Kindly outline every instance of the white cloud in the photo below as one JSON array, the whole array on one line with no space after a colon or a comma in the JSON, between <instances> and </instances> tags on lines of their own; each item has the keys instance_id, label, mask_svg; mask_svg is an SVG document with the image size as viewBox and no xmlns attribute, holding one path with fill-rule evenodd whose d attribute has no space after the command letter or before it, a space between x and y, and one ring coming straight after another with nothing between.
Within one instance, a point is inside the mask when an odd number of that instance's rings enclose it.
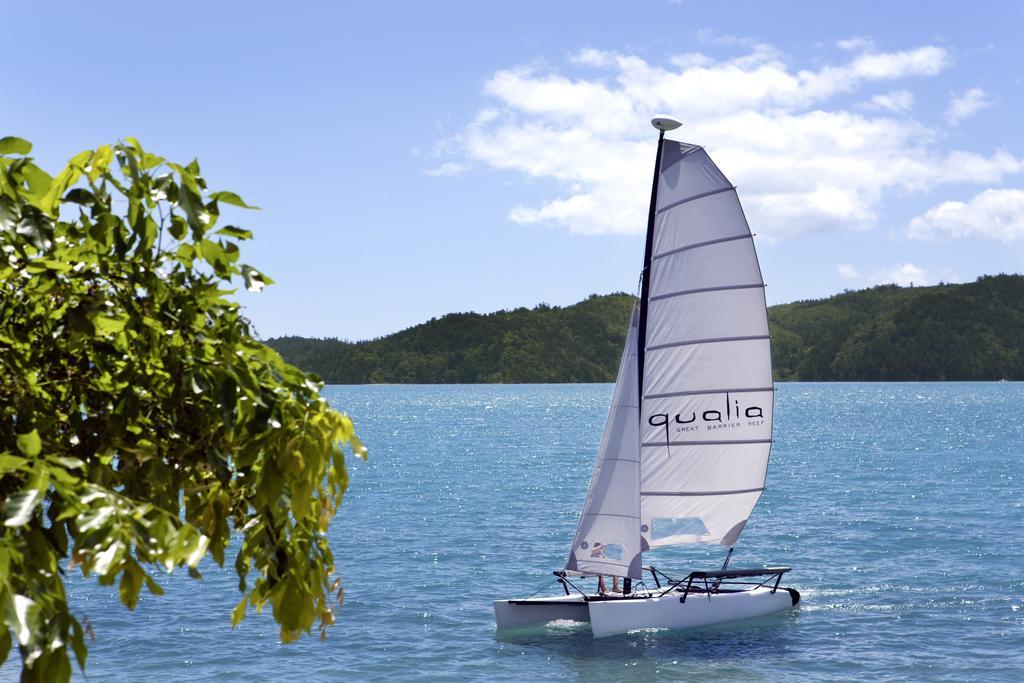
<instances>
[{"instance_id":1,"label":"white cloud","mask_svg":"<svg viewBox=\"0 0 1024 683\"><path fill-rule=\"evenodd\" d=\"M875 268L869 271L865 271L850 264L839 264L836 269L840 277L856 286L870 286L894 284L902 287L915 286L928 286L938 283L940 278L945 282L959 282L961 278L949 269L940 269L939 274L918 266L911 262L907 262L888 268Z\"/></svg>"},{"instance_id":2,"label":"white cloud","mask_svg":"<svg viewBox=\"0 0 1024 683\"><path fill-rule=\"evenodd\" d=\"M897 267L881 276L876 275L874 279L880 283L885 284L891 283L904 287L912 285L923 285L928 284L930 280L924 270L910 262L897 266Z\"/></svg>"},{"instance_id":3,"label":"white cloud","mask_svg":"<svg viewBox=\"0 0 1024 683\"><path fill-rule=\"evenodd\" d=\"M699 42L708 44L749 47L760 45L760 41L754 38L747 36L738 36L730 34L721 33L713 29L705 28L696 31L696 37Z\"/></svg>"},{"instance_id":4,"label":"white cloud","mask_svg":"<svg viewBox=\"0 0 1024 683\"><path fill-rule=\"evenodd\" d=\"M983 109L991 106L992 102L984 90L980 88L972 88L961 95L953 97L946 112L946 118L949 124L955 126Z\"/></svg>"},{"instance_id":5,"label":"white cloud","mask_svg":"<svg viewBox=\"0 0 1024 683\"><path fill-rule=\"evenodd\" d=\"M1024 237L1024 189L988 189L973 197L969 202L945 201L910 221L909 231L910 237L927 238L939 233L947 233L954 237L967 237L980 236L1007 242Z\"/></svg>"},{"instance_id":6,"label":"white cloud","mask_svg":"<svg viewBox=\"0 0 1024 683\"><path fill-rule=\"evenodd\" d=\"M485 82L484 91L495 104L481 111L453 141L463 163L475 163L557 183L563 191L540 205L514 207L509 219L522 223L549 222L579 233L640 232L645 224L654 144L646 121L655 114L670 112L687 124L673 138L703 143L739 190L751 223L762 237L778 239L812 230L873 227L884 198L890 193L921 191L942 183L992 183L1024 169L1023 161L1003 151L985 155L969 151L941 151L939 134L911 117L886 114L912 105L913 93L897 89L875 102L877 114L828 107L829 100L867 85L937 74L951 61L945 50L932 46L882 53L863 43L846 62L812 69L793 69L771 45L749 44L736 59L717 60L702 54L679 55L662 66L633 55L587 48L569 60L582 76L527 66L497 71Z\"/></svg>"},{"instance_id":7,"label":"white cloud","mask_svg":"<svg viewBox=\"0 0 1024 683\"><path fill-rule=\"evenodd\" d=\"M424 173L429 176L446 176L457 175L467 171L470 167L468 164L452 162L446 162L436 168L426 170Z\"/></svg>"},{"instance_id":8,"label":"white cloud","mask_svg":"<svg viewBox=\"0 0 1024 683\"><path fill-rule=\"evenodd\" d=\"M837 267L837 271L840 277L847 280L856 280L862 278L860 273L852 264L839 264Z\"/></svg>"},{"instance_id":9,"label":"white cloud","mask_svg":"<svg viewBox=\"0 0 1024 683\"><path fill-rule=\"evenodd\" d=\"M907 113L912 109L914 102L914 94L908 90L898 90L872 96L871 100L861 106L865 109L878 111L882 110L900 114Z\"/></svg>"},{"instance_id":10,"label":"white cloud","mask_svg":"<svg viewBox=\"0 0 1024 683\"><path fill-rule=\"evenodd\" d=\"M858 52L872 50L874 49L874 42L869 36L854 36L848 39L837 41L836 46L841 50L853 52Z\"/></svg>"}]
</instances>

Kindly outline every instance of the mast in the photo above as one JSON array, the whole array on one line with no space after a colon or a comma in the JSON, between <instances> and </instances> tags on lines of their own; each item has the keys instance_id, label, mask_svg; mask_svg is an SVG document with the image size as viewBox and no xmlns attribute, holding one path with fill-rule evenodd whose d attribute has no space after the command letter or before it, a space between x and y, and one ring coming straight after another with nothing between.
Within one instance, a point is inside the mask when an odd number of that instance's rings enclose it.
<instances>
[{"instance_id":1,"label":"mast","mask_svg":"<svg viewBox=\"0 0 1024 683\"><path fill-rule=\"evenodd\" d=\"M644 259L641 278L641 285L638 330L637 364L638 378L638 396L640 428L642 434L643 426L644 364L645 358L648 305L654 230L656 216L658 183L661 170L661 163L664 137L666 131L673 130L681 126L681 122L668 116L657 116L651 119L652 126L659 130L658 144L654 168L649 212L646 235Z\"/></svg>"},{"instance_id":2,"label":"mast","mask_svg":"<svg viewBox=\"0 0 1024 683\"><path fill-rule=\"evenodd\" d=\"M644 260L642 269L637 348L638 414L640 433L643 433L644 363L646 350L648 306L654 231L657 208L658 183L661 171L661 161L665 131L676 129L682 125L679 121L667 116L656 116L650 122L659 132L659 136L653 175L651 196L646 234ZM623 583L623 594L631 594L631 580L627 576Z\"/></svg>"}]
</instances>

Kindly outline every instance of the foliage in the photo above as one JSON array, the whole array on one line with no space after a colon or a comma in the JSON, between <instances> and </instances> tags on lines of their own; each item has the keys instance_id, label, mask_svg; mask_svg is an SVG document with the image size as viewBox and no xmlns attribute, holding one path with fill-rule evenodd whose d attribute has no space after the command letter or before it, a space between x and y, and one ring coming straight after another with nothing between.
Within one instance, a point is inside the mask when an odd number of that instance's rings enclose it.
<instances>
[{"instance_id":1,"label":"foliage","mask_svg":"<svg viewBox=\"0 0 1024 683\"><path fill-rule=\"evenodd\" d=\"M216 227L223 205L247 206L232 192L209 192L196 162L181 166L144 151L135 139L79 153L53 178L27 157L32 145L14 137L0 140L0 497L3 503L0 533L0 664L16 643L22 656L23 680L68 680L71 648L81 668L86 660L85 629L69 609L63 578L73 569L118 588L122 604L134 609L142 589L162 593L152 573L184 567L195 577L199 561L208 554L222 566L234 529L241 600L231 616L236 625L250 606L260 611L269 603L286 643L319 622L321 631L334 620L334 562L325 533L347 486L343 443L364 454L348 417L330 410L313 378L286 364L275 351L255 341L237 305L228 299L233 277L255 290L271 281L258 270L239 263L239 243L252 235L238 226Z\"/></svg>"},{"instance_id":2,"label":"foliage","mask_svg":"<svg viewBox=\"0 0 1024 683\"><path fill-rule=\"evenodd\" d=\"M573 306L562 308L542 304L531 310L524 308L484 315L473 313L454 313L379 339L359 343L291 337L267 340L291 363L324 377L328 382L345 384L378 383L507 383L614 382L634 297L624 293L602 296L595 295Z\"/></svg>"}]
</instances>

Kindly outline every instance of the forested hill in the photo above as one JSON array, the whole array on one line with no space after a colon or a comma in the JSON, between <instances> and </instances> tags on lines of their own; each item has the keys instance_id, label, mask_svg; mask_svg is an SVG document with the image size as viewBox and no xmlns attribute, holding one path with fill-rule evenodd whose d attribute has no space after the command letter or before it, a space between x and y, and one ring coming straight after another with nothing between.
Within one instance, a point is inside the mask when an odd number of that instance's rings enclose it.
<instances>
[{"instance_id":1,"label":"forested hill","mask_svg":"<svg viewBox=\"0 0 1024 683\"><path fill-rule=\"evenodd\" d=\"M905 288L889 285L842 293L829 298L778 305L769 309L776 379L787 380L973 380L1024 379L1024 277L1017 275L984 276L974 283ZM626 294L596 296L564 308L543 305L483 315L472 313L451 314L377 340L354 343L328 339L284 337L267 341L289 361L324 378L329 383L609 382L615 378L633 297Z\"/></svg>"},{"instance_id":2,"label":"forested hill","mask_svg":"<svg viewBox=\"0 0 1024 683\"><path fill-rule=\"evenodd\" d=\"M822 300L804 301L775 306L769 310L775 372L778 379L807 380L1024 380L1024 277L1017 275L983 276L973 283L904 288L891 285L844 293Z\"/></svg>"},{"instance_id":3,"label":"forested hill","mask_svg":"<svg viewBox=\"0 0 1024 683\"><path fill-rule=\"evenodd\" d=\"M330 339L287 337L266 340L291 363L321 376L327 383L519 383L610 382L615 380L634 297L625 293L591 297L569 307L553 307L542 304L532 309L521 308L487 314L453 313L376 340L353 343Z\"/></svg>"}]
</instances>

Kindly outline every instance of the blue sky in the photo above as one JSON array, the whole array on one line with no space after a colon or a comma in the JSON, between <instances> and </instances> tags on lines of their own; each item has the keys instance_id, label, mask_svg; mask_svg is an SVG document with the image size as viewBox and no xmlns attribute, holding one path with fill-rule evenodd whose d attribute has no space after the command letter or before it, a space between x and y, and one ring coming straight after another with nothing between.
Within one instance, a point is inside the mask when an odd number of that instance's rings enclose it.
<instances>
[{"instance_id":1,"label":"blue sky","mask_svg":"<svg viewBox=\"0 0 1024 683\"><path fill-rule=\"evenodd\" d=\"M0 2L6 57L0 134L29 138L42 164L54 170L75 152L133 134L151 151L185 160L198 156L212 187L234 190L264 210L232 217L257 233L242 255L279 283L258 294L238 294L261 336L295 334L361 339L384 335L448 312L573 303L593 292L634 291L638 273L655 136L647 121L653 113L673 113L686 123L675 138L704 145L738 188L755 234L771 304L888 282L971 281L980 274L1024 271L1024 149L1019 121L1024 110L1024 5L1018 2L958 3L924 2L664 2L116 3Z\"/></svg>"}]
</instances>

